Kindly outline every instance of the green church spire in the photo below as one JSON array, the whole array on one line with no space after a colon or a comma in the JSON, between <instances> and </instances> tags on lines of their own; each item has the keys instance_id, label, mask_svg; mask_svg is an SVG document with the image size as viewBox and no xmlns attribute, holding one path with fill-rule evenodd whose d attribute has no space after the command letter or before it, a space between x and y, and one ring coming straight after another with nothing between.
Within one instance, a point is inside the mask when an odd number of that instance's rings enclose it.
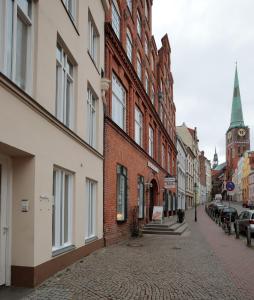
<instances>
[{"instance_id":1,"label":"green church spire","mask_svg":"<svg viewBox=\"0 0 254 300\"><path fill-rule=\"evenodd\" d=\"M241 99L239 85L237 68L237 64L236 66L235 73L234 88L233 99L232 103L231 120L229 129L233 128L242 127L244 126L244 122L243 117Z\"/></svg>"}]
</instances>

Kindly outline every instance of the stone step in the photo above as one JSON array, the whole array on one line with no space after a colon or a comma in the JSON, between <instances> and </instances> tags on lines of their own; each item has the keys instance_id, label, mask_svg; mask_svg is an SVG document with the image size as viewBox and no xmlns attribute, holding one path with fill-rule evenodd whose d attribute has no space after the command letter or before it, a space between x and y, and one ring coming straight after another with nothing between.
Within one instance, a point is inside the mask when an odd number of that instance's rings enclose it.
<instances>
[{"instance_id":1,"label":"stone step","mask_svg":"<svg viewBox=\"0 0 254 300\"><path fill-rule=\"evenodd\" d=\"M180 223L178 227L174 230L169 230L153 229L145 229L145 227L142 231L143 234L149 234L166 235L180 235L186 231L188 227L189 226L185 223Z\"/></svg>"},{"instance_id":2,"label":"stone step","mask_svg":"<svg viewBox=\"0 0 254 300\"><path fill-rule=\"evenodd\" d=\"M173 231L180 227L184 224L184 222L182 223L173 222L170 224L156 224L150 223L145 225L143 229L147 229L160 230L168 230Z\"/></svg>"}]
</instances>

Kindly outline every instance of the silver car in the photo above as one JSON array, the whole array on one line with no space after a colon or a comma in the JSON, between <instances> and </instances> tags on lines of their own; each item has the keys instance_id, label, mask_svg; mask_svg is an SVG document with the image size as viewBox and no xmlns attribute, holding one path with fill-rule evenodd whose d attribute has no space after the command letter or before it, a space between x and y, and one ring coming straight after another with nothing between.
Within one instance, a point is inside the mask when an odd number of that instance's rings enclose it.
<instances>
[{"instance_id":1,"label":"silver car","mask_svg":"<svg viewBox=\"0 0 254 300\"><path fill-rule=\"evenodd\" d=\"M239 215L239 217L236 221L235 219L235 223L234 225L236 230L236 222L240 223L239 224L239 231L242 232L247 233L247 227L250 226L250 230L253 235L254 233L254 210L244 210L246 211L242 211Z\"/></svg>"}]
</instances>

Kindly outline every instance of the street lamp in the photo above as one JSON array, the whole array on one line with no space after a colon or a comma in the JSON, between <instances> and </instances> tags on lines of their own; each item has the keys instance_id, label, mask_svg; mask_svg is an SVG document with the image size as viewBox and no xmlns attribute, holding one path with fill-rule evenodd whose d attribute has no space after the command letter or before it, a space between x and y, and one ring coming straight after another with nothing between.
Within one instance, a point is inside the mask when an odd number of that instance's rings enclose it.
<instances>
[{"instance_id":1,"label":"street lamp","mask_svg":"<svg viewBox=\"0 0 254 300\"><path fill-rule=\"evenodd\" d=\"M197 222L197 189L198 187L196 181L194 184L194 189L195 203L195 222Z\"/></svg>"}]
</instances>

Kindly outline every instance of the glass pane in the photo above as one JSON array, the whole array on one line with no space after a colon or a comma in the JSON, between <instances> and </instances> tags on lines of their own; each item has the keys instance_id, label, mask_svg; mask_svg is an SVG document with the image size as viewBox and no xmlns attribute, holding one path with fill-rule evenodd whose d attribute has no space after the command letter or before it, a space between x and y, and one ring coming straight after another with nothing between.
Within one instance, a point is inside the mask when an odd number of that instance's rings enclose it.
<instances>
[{"instance_id":1,"label":"glass pane","mask_svg":"<svg viewBox=\"0 0 254 300\"><path fill-rule=\"evenodd\" d=\"M6 50L7 56L7 74L6 74L10 79L12 75L12 65L13 61L12 57L13 43L13 1L7 1L7 41L7 46Z\"/></svg>"},{"instance_id":2,"label":"glass pane","mask_svg":"<svg viewBox=\"0 0 254 300\"><path fill-rule=\"evenodd\" d=\"M71 123L70 125L70 117L71 101L71 83L67 78L66 94L66 103L65 114L66 112L65 119L66 120L65 125L68 127L70 127Z\"/></svg>"},{"instance_id":3,"label":"glass pane","mask_svg":"<svg viewBox=\"0 0 254 300\"><path fill-rule=\"evenodd\" d=\"M30 17L31 15L31 4L29 0L17 0L17 3L20 8L26 15Z\"/></svg>"},{"instance_id":4,"label":"glass pane","mask_svg":"<svg viewBox=\"0 0 254 300\"><path fill-rule=\"evenodd\" d=\"M59 62L62 62L62 51L60 46L58 44L57 46L56 53L56 57Z\"/></svg>"},{"instance_id":5,"label":"glass pane","mask_svg":"<svg viewBox=\"0 0 254 300\"><path fill-rule=\"evenodd\" d=\"M25 89L26 81L26 74L27 54L27 27L18 16L17 21L17 29L16 50L16 82L21 88Z\"/></svg>"},{"instance_id":6,"label":"glass pane","mask_svg":"<svg viewBox=\"0 0 254 300\"><path fill-rule=\"evenodd\" d=\"M65 179L64 196L64 243L67 243L69 240L68 230L69 228L69 216L68 218L69 212L69 175L65 174Z\"/></svg>"},{"instance_id":7,"label":"glass pane","mask_svg":"<svg viewBox=\"0 0 254 300\"><path fill-rule=\"evenodd\" d=\"M125 218L125 178L123 175L119 175L118 178L118 190L117 212L117 220L119 221L123 221Z\"/></svg>"}]
</instances>

